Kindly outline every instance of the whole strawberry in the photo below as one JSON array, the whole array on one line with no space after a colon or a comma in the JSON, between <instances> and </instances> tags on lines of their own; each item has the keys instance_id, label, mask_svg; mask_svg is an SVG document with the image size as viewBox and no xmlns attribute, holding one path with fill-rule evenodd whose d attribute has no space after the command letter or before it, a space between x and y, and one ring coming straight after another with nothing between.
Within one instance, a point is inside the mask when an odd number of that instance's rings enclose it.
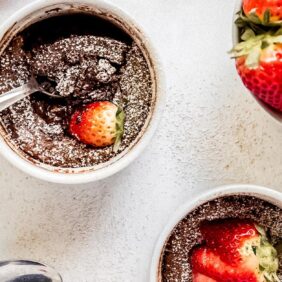
<instances>
[{"instance_id":1,"label":"whole strawberry","mask_svg":"<svg viewBox=\"0 0 282 282\"><path fill-rule=\"evenodd\" d=\"M217 221L203 223L200 229L203 236L204 245L194 249L192 253L191 261L193 272L193 282L209 281L222 282L278 282L279 280L276 274L278 266L277 252L269 242L263 229L252 222L248 220L232 219Z\"/></svg>"},{"instance_id":2,"label":"whole strawberry","mask_svg":"<svg viewBox=\"0 0 282 282\"><path fill-rule=\"evenodd\" d=\"M247 18L251 21L257 24L271 25L274 24L281 24L282 20L282 13L281 4L282 6L281 0L243 0L243 10Z\"/></svg>"},{"instance_id":3,"label":"whole strawberry","mask_svg":"<svg viewBox=\"0 0 282 282\"><path fill-rule=\"evenodd\" d=\"M245 40L238 44L232 51L233 55L236 59L236 64L237 70L244 84L256 97L277 110L282 111L282 35L272 35L268 33L260 35L254 35L251 30L247 30L244 36Z\"/></svg>"},{"instance_id":4,"label":"whole strawberry","mask_svg":"<svg viewBox=\"0 0 282 282\"><path fill-rule=\"evenodd\" d=\"M125 115L123 111L116 105L108 101L100 101L89 104L82 109L75 112L71 117L69 129L70 129L70 133L83 143L97 147L104 147L109 146L114 144L114 151L116 152L120 145L124 130L124 125Z\"/></svg>"}]
</instances>

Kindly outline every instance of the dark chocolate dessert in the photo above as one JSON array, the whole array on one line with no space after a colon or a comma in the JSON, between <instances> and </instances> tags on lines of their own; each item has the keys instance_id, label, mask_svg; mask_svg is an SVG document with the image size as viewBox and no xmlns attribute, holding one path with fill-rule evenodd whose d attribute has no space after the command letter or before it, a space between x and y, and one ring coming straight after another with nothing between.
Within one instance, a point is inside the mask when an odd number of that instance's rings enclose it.
<instances>
[{"instance_id":1,"label":"dark chocolate dessert","mask_svg":"<svg viewBox=\"0 0 282 282\"><path fill-rule=\"evenodd\" d=\"M129 35L109 21L91 15L81 14L73 14L46 19L34 24L24 30L15 37L0 57L0 94L26 83L33 75L46 91L62 96L61 99L52 98L40 93L36 93L13 105L0 113L0 121L5 133L5 137L13 147L17 148L29 159L52 166L66 168L88 167L106 162L122 152L136 140L148 121L153 102L153 96L152 83L149 66L141 50ZM113 151L113 146L97 147L84 143L69 132L70 117L78 110L82 109L89 104L98 101L108 101L116 105L124 111L125 117L123 138L117 151Z\"/></svg>"},{"instance_id":2,"label":"dark chocolate dessert","mask_svg":"<svg viewBox=\"0 0 282 282\"><path fill-rule=\"evenodd\" d=\"M203 204L190 213L181 221L177 225L174 229L164 248L164 252L161 262L161 281L168 282L216 281L203 276L192 276L192 271L191 254L195 247L199 246L202 242L203 238L199 227L206 222L211 222L221 220L234 221L234 219L254 221L268 231L268 235L270 242L273 246L281 245L282 235L282 209L267 202L251 196L229 196L216 199ZM279 263L278 276L282 282L282 254L278 254ZM248 281L278 281L276 280L269 280L245 280ZM212 223L208 223L207 227Z\"/></svg>"}]
</instances>

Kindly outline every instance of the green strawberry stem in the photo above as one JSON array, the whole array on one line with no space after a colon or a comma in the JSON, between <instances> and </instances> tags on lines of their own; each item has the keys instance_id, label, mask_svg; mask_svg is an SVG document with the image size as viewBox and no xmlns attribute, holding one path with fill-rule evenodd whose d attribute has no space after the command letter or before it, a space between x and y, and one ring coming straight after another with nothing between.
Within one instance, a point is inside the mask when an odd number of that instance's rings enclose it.
<instances>
[{"instance_id":1,"label":"green strawberry stem","mask_svg":"<svg viewBox=\"0 0 282 282\"><path fill-rule=\"evenodd\" d=\"M116 153L118 150L120 146L121 142L124 132L124 128L125 114L123 110L119 107L116 114L116 136L114 145L113 150Z\"/></svg>"},{"instance_id":2,"label":"green strawberry stem","mask_svg":"<svg viewBox=\"0 0 282 282\"><path fill-rule=\"evenodd\" d=\"M260 235L260 245L255 248L254 252L257 257L258 257L259 263L259 268L265 279L270 282L278 282L280 281L277 275L278 268L279 268L277 251L270 243L268 239L265 231L261 226L257 225L255 225L256 228Z\"/></svg>"},{"instance_id":3,"label":"green strawberry stem","mask_svg":"<svg viewBox=\"0 0 282 282\"><path fill-rule=\"evenodd\" d=\"M252 57L247 62L247 63L251 61L249 65L250 68L255 68L258 64L253 60L257 61L259 49L262 47L262 49L268 46L267 42L269 38L282 35L282 21L277 22L273 23L269 21L271 16L269 9L268 11L267 9L262 20L257 16L255 11L254 11L246 16L242 10L237 13L238 17L235 21L240 33L240 38L241 42L248 42L245 44L238 43L231 51L234 57L238 57L248 55L252 52L256 53L251 55ZM241 53L237 51L240 49ZM253 47L257 47L255 48L252 50Z\"/></svg>"},{"instance_id":4,"label":"green strawberry stem","mask_svg":"<svg viewBox=\"0 0 282 282\"><path fill-rule=\"evenodd\" d=\"M282 44L282 35L279 34L282 33L281 29L275 34L267 33L259 35L255 35L255 34L251 29L247 29L242 36L242 41L235 46L230 52L231 56L235 58L246 56L246 66L250 69L256 69L259 65L260 57L263 50L269 47L273 47L276 44Z\"/></svg>"},{"instance_id":5,"label":"green strawberry stem","mask_svg":"<svg viewBox=\"0 0 282 282\"><path fill-rule=\"evenodd\" d=\"M262 31L271 28L278 28L282 26L282 21L271 22L271 13L269 9L267 9L264 14L262 19L260 19L257 15L255 10L247 15L246 16L243 10L242 10L237 13L238 17L235 22L236 25L241 28L246 26L251 27L258 31Z\"/></svg>"}]
</instances>

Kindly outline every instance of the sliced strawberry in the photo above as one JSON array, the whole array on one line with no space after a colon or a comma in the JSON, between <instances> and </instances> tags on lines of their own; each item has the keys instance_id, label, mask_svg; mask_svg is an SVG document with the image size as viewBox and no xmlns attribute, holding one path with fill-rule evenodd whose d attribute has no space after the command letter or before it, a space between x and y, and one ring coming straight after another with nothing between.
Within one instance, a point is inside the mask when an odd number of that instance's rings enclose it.
<instances>
[{"instance_id":1,"label":"sliced strawberry","mask_svg":"<svg viewBox=\"0 0 282 282\"><path fill-rule=\"evenodd\" d=\"M125 118L124 113L119 107L112 103L107 101L103 101L99 102L95 102L88 105L84 108L75 112L72 116L70 122L70 133L83 143L91 145L95 147L103 147L115 144L114 149L117 152L123 134L124 118Z\"/></svg>"},{"instance_id":2,"label":"sliced strawberry","mask_svg":"<svg viewBox=\"0 0 282 282\"><path fill-rule=\"evenodd\" d=\"M245 243L251 241L257 246L259 239L259 234L256 228L254 223L248 220L232 219L228 219L226 220L222 220L209 222L207 221L202 224L200 228L203 237L206 242L207 246L213 250L222 260L231 265L236 265L242 262L242 258L241 249ZM250 242L250 249L252 246Z\"/></svg>"},{"instance_id":3,"label":"sliced strawberry","mask_svg":"<svg viewBox=\"0 0 282 282\"><path fill-rule=\"evenodd\" d=\"M194 274L201 274L210 278L214 279L219 282L278 282L279 280L277 276L278 264L277 252L269 242L264 229L249 220L233 219L227 219L209 222L205 222L199 227L203 236L203 240L204 246L193 249L191 260L192 269Z\"/></svg>"},{"instance_id":4,"label":"sliced strawberry","mask_svg":"<svg viewBox=\"0 0 282 282\"><path fill-rule=\"evenodd\" d=\"M222 261L218 255L217 255L211 250L206 247L197 248L193 251L191 263L192 264L193 272L199 273L209 277L219 282L259 282L257 275L258 270L248 269L244 267L237 267L235 268Z\"/></svg>"},{"instance_id":5,"label":"sliced strawberry","mask_svg":"<svg viewBox=\"0 0 282 282\"><path fill-rule=\"evenodd\" d=\"M280 23L282 20L282 1L280 0L243 0L243 9L246 16L255 23L263 23L267 24L272 23Z\"/></svg>"}]
</instances>

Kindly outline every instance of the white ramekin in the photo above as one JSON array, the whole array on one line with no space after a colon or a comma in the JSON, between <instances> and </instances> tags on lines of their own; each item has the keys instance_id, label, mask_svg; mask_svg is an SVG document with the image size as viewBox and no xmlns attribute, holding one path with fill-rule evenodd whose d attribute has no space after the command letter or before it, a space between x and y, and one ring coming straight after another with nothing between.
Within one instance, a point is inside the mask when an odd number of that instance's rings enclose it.
<instances>
[{"instance_id":1,"label":"white ramekin","mask_svg":"<svg viewBox=\"0 0 282 282\"><path fill-rule=\"evenodd\" d=\"M138 25L124 12L113 5L102 0L39 0L32 3L10 16L8 20L1 24L0 29L0 53L16 33L32 23L60 12L58 9L65 10L77 10L78 8L105 18L109 18L119 26L131 34L131 35L142 50L150 67L152 76L155 99L149 120L136 140L129 148L119 155L108 162L101 165L88 168L66 169L49 166L32 162L25 158L12 144L8 144L7 140L0 136L0 153L15 166L25 172L33 176L46 181L58 183L71 184L85 183L98 180L114 174L124 168L138 156L149 142L157 126L164 104L165 88L163 74L160 62L150 40Z\"/></svg>"},{"instance_id":2,"label":"white ramekin","mask_svg":"<svg viewBox=\"0 0 282 282\"><path fill-rule=\"evenodd\" d=\"M200 196L191 199L177 210L175 214L173 215L164 229L161 233L158 239L153 253L150 270L149 277L149 282L161 282L161 269L160 269L164 246L169 238L174 227L188 214L195 209L201 205L207 202L223 196L240 195L246 195L253 196L266 201L275 205L282 209L282 193L273 190L268 188L252 185L241 185L231 185L219 187L211 190L205 193Z\"/></svg>"},{"instance_id":3,"label":"white ramekin","mask_svg":"<svg viewBox=\"0 0 282 282\"><path fill-rule=\"evenodd\" d=\"M242 0L236 0L233 19L233 26L232 30L233 30L232 34L233 40L233 44L234 46L239 43L240 38L239 33L239 31L235 23L236 18L238 17L237 13L241 10L242 6ZM259 99L249 91L249 92L251 95L258 103L273 119L281 124L282 120L282 113L280 113L272 108L261 100Z\"/></svg>"}]
</instances>

